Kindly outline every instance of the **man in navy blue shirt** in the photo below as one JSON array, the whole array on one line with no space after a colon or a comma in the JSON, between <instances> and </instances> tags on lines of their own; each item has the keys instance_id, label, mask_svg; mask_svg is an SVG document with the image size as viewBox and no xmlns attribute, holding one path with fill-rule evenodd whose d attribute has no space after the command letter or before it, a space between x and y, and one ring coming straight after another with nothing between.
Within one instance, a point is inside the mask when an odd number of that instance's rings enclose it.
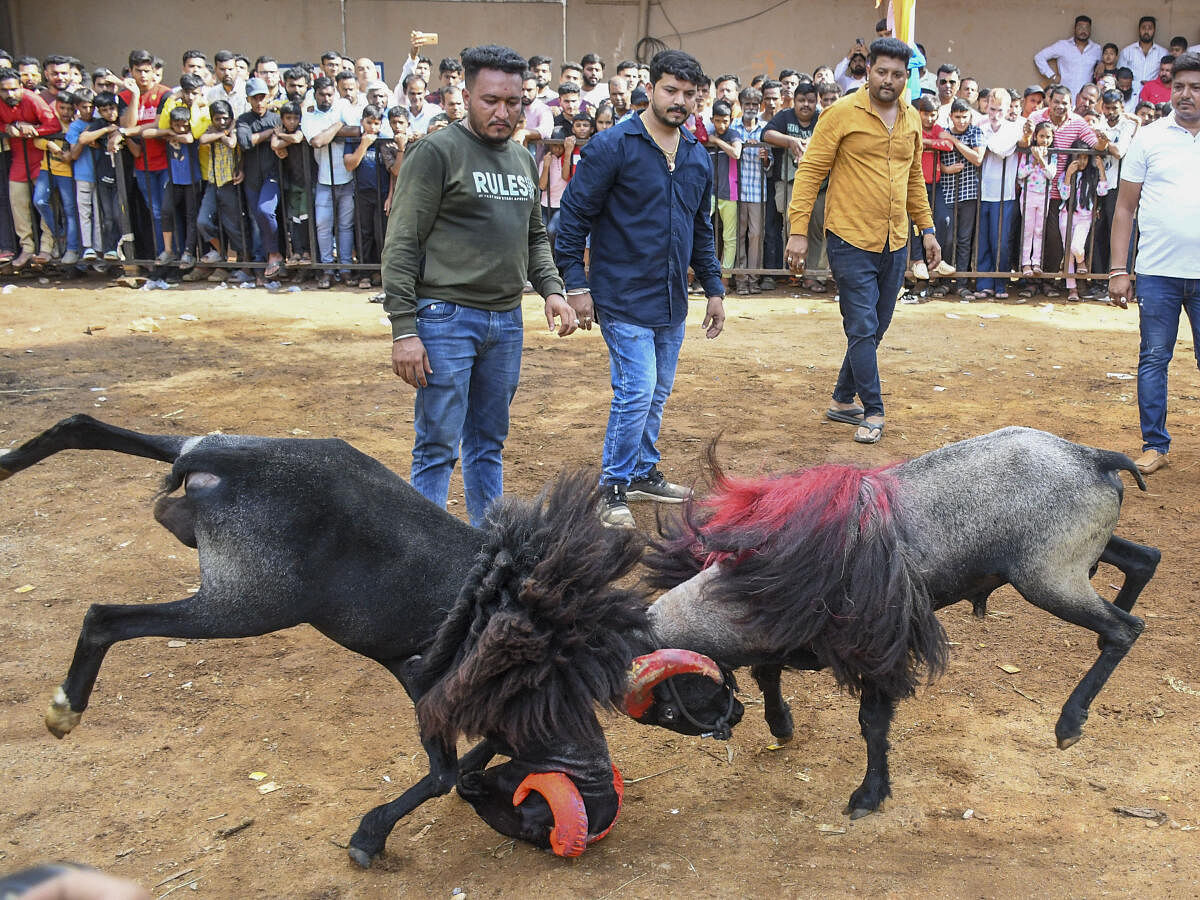
<instances>
[{"instance_id":1,"label":"man in navy blue shirt","mask_svg":"<svg viewBox=\"0 0 1200 900\"><path fill-rule=\"evenodd\" d=\"M602 453L603 521L612 527L635 527L627 499L680 503L690 495L690 489L669 483L656 466L661 457L656 447L665 401L671 391L688 312L687 272L690 265L706 291L707 306L702 326L710 339L718 337L725 321L724 294L709 213L713 179L707 153L683 124L694 108L703 73L696 59L683 51L667 50L655 55L650 64L651 90L650 107L590 139L562 197L556 246L569 300L584 328L590 329L594 315L609 350L613 399ZM591 236L590 279L584 269L583 253L587 235Z\"/></svg>"}]
</instances>

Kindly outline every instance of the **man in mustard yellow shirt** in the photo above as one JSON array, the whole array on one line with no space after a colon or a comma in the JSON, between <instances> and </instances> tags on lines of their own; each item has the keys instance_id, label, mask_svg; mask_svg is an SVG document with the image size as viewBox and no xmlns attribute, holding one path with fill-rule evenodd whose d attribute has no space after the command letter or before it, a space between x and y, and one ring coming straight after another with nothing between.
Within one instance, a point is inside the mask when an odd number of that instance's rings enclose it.
<instances>
[{"instance_id":1,"label":"man in mustard yellow shirt","mask_svg":"<svg viewBox=\"0 0 1200 900\"><path fill-rule=\"evenodd\" d=\"M814 202L824 178L829 177L824 221L830 267L836 282L848 345L826 417L858 426L854 438L859 443L878 443L883 433L884 417L876 350L892 318L906 263L910 216L921 229L927 263L934 268L941 259L922 174L922 130L919 115L903 96L912 52L908 45L894 38L880 38L870 44L867 86L843 98L823 112L797 171L789 211L791 235L785 249L785 262L797 275L803 271L808 242L806 236Z\"/></svg>"}]
</instances>

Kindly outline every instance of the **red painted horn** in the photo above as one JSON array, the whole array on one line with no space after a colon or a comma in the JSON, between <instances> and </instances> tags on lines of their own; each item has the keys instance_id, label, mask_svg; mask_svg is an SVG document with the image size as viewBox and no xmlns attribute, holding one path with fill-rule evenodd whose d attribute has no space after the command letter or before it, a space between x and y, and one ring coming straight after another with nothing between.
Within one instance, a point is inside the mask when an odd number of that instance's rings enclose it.
<instances>
[{"instance_id":1,"label":"red painted horn","mask_svg":"<svg viewBox=\"0 0 1200 900\"><path fill-rule=\"evenodd\" d=\"M625 712L634 719L640 719L653 702L652 690L658 684L670 677L685 673L705 675L719 684L723 683L724 679L718 665L708 657L693 651L678 649L661 649L648 654L635 658L630 669L629 690L625 698Z\"/></svg>"},{"instance_id":2,"label":"red painted horn","mask_svg":"<svg viewBox=\"0 0 1200 900\"><path fill-rule=\"evenodd\" d=\"M521 782L513 796L513 806L519 806L533 790L545 799L551 810L555 824L550 835L551 850L557 855L568 858L576 857L582 854L588 845L588 823L584 802L577 788L568 776L560 772L531 773Z\"/></svg>"}]
</instances>

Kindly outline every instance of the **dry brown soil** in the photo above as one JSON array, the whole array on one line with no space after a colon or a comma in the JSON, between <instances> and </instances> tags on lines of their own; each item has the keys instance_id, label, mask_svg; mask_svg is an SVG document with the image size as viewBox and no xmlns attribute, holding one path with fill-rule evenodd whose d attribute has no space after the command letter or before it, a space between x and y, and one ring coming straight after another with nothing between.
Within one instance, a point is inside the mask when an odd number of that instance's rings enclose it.
<instances>
[{"instance_id":1,"label":"dry brown soil","mask_svg":"<svg viewBox=\"0 0 1200 900\"><path fill-rule=\"evenodd\" d=\"M773 753L752 682L742 673L748 715L728 746L612 721L609 736L615 762L633 784L614 833L573 863L501 838L453 794L424 805L395 829L384 858L367 872L353 866L342 847L365 810L398 794L425 771L410 702L388 673L306 628L239 641L138 640L112 649L79 730L58 742L42 726L43 709L65 673L83 615L91 602L161 601L181 597L198 582L194 555L152 521L149 505L165 467L114 453L62 454L0 486L0 871L51 859L81 860L181 897L449 897L457 887L472 897L866 896L1198 896L1200 660L1196 648L1200 379L1184 343L1171 380L1172 464L1139 493L1129 480L1120 534L1162 548L1163 563L1137 606L1147 630L1095 703L1082 741L1063 753L1054 747L1053 725L1062 702L1096 655L1094 636L1049 617L1003 588L981 622L962 603L941 614L955 645L948 675L897 711L891 756L894 796L878 814L850 823L841 812L865 765L855 706L823 673L785 675L797 725L795 742ZM833 460L883 463L1010 424L1036 426L1082 442L1139 453L1135 382L1108 376L1136 370L1136 314L1098 306L933 303L902 307L880 353L889 415L884 441L867 449L820 416L844 348L836 307L825 298L776 296L730 302L728 332L712 343L701 338L696 304L663 434L664 467L677 481L695 478L703 444L723 428L723 457L735 472L771 471ZM339 436L406 475L411 444L411 392L391 374L381 310L360 293L175 290L158 292L21 287L0 297L0 447L10 447L77 410L142 431ZM506 456L508 489L530 495L562 464L596 463L609 401L606 356L598 331L562 339L547 335L537 300L528 299L524 371ZM1163 824L1116 814L1116 805L1161 809ZM1102 566L1094 585L1111 599L1119 573ZM281 789L260 795L251 772L265 772ZM216 833L248 819L254 824L225 839ZM464 514L457 478L450 510ZM130 330L149 316L156 331Z\"/></svg>"}]
</instances>

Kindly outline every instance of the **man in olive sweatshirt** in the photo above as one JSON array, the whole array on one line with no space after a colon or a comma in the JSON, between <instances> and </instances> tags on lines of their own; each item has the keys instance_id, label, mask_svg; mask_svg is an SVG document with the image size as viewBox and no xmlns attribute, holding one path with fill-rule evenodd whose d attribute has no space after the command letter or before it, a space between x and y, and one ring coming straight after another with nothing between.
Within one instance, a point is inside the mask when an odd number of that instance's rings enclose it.
<instances>
[{"instance_id":1,"label":"man in olive sweatshirt","mask_svg":"<svg viewBox=\"0 0 1200 900\"><path fill-rule=\"evenodd\" d=\"M527 278L545 298L546 324L562 337L575 331L580 321L568 304L541 216L537 169L527 149L510 140L522 108L521 91L525 60L509 48L490 45L473 48L463 54L467 118L413 144L398 177L383 253L384 303L393 331L392 367L397 375L416 389L411 483L422 495L441 506L446 506L450 476L461 447L467 510L472 524L481 524L489 504L503 492L502 448L509 428L509 405L517 389L523 341L521 298Z\"/></svg>"}]
</instances>

